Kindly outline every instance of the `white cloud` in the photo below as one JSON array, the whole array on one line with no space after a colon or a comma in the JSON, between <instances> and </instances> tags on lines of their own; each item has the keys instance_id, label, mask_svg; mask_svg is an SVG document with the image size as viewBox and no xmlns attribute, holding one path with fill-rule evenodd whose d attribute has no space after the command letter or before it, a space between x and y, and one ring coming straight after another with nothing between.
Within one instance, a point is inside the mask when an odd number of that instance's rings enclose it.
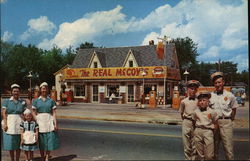
<instances>
[{"instance_id":1,"label":"white cloud","mask_svg":"<svg viewBox=\"0 0 250 161\"><path fill-rule=\"evenodd\" d=\"M204 53L199 56L200 59L215 58L217 58L219 55L220 48L217 46L213 46L211 47Z\"/></svg>"},{"instance_id":2,"label":"white cloud","mask_svg":"<svg viewBox=\"0 0 250 161\"><path fill-rule=\"evenodd\" d=\"M28 22L28 26L29 26L28 30L23 33L20 37L21 41L24 41L31 37L32 35L41 34L52 34L52 31L56 29L56 27L54 23L48 20L49 19L45 16L40 16L39 18L35 19L30 19Z\"/></svg>"},{"instance_id":3,"label":"white cloud","mask_svg":"<svg viewBox=\"0 0 250 161\"><path fill-rule=\"evenodd\" d=\"M56 26L52 22L48 20L47 16L40 16L39 18L35 19L30 19L28 23L29 29L30 30L37 32L46 32L51 34L52 32L52 30L56 29Z\"/></svg>"},{"instance_id":4,"label":"white cloud","mask_svg":"<svg viewBox=\"0 0 250 161\"><path fill-rule=\"evenodd\" d=\"M8 1L6 0L0 0L0 3L4 3Z\"/></svg>"},{"instance_id":5,"label":"white cloud","mask_svg":"<svg viewBox=\"0 0 250 161\"><path fill-rule=\"evenodd\" d=\"M157 38L161 36L159 34L155 32L150 32L152 33L148 34L146 38L144 38L143 45L148 45L150 40L154 40L154 42L158 42L158 39Z\"/></svg>"},{"instance_id":6,"label":"white cloud","mask_svg":"<svg viewBox=\"0 0 250 161\"><path fill-rule=\"evenodd\" d=\"M249 60L247 55L243 53L239 54L235 54L235 56L230 59L229 59L225 61L230 61L236 63L237 63L238 71L248 70L249 68L248 63L249 65Z\"/></svg>"},{"instance_id":7,"label":"white cloud","mask_svg":"<svg viewBox=\"0 0 250 161\"><path fill-rule=\"evenodd\" d=\"M12 38L13 34L13 33L6 31L5 31L1 39L4 41L8 41Z\"/></svg>"},{"instance_id":8,"label":"white cloud","mask_svg":"<svg viewBox=\"0 0 250 161\"><path fill-rule=\"evenodd\" d=\"M57 33L51 40L45 39L37 46L44 48L50 48L55 44L60 48L65 49L71 45L76 46L83 42L88 41L94 42L95 40L104 36L131 32L149 32L142 41L141 44L145 45L150 40L158 41L156 37L170 36L171 38L184 37L189 37L196 43L198 43L198 51L202 51L200 58L201 61L213 61L208 58L221 58L223 53L242 48L247 48L248 42L248 24L247 20L248 16L247 4L248 0L243 0L237 5L228 3L226 4L221 1L215 0L204 1L198 0L181 0L176 6L172 7L166 4L157 8L144 18L138 19L134 17L127 19L125 14L121 13L123 7L119 5L115 8L111 10L94 12L84 15L83 17L72 22L65 22L60 25ZM34 25L37 23L31 23L38 32L38 25Z\"/></svg>"},{"instance_id":9,"label":"white cloud","mask_svg":"<svg viewBox=\"0 0 250 161\"><path fill-rule=\"evenodd\" d=\"M108 11L101 11L87 14L83 16L83 18L77 20L71 23L69 22L62 23L59 27L59 30L53 39L49 40L42 40L44 41L37 46L45 48L49 48L54 44L63 49L67 48L71 45L76 45L83 42L87 40L92 42L95 38L100 37L104 35L111 34L121 33L126 31L128 27L128 25L125 20L125 15L119 11L123 8L120 6L118 6L112 10Z\"/></svg>"}]
</instances>

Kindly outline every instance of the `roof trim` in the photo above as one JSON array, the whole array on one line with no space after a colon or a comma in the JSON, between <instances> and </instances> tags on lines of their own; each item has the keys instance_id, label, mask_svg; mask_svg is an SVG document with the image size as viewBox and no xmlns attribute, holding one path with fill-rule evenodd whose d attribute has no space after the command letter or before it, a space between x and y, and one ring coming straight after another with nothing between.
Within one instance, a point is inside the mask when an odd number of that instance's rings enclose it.
<instances>
[{"instance_id":1,"label":"roof trim","mask_svg":"<svg viewBox=\"0 0 250 161\"><path fill-rule=\"evenodd\" d=\"M53 74L53 75L57 75L59 73L63 70L70 67L70 66L71 65L67 64L60 69L54 73Z\"/></svg>"},{"instance_id":2,"label":"roof trim","mask_svg":"<svg viewBox=\"0 0 250 161\"><path fill-rule=\"evenodd\" d=\"M129 49L128 53L123 63L122 67L125 67L126 64L130 55L132 55L133 59L138 67L138 64L136 58L133 53L131 49Z\"/></svg>"}]
</instances>

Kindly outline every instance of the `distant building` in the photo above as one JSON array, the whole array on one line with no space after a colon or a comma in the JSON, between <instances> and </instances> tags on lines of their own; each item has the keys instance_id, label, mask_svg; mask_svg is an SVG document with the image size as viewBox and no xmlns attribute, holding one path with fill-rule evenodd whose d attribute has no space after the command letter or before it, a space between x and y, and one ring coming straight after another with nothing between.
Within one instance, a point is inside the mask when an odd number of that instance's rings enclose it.
<instances>
[{"instance_id":1,"label":"distant building","mask_svg":"<svg viewBox=\"0 0 250 161\"><path fill-rule=\"evenodd\" d=\"M171 43L166 46L166 57L165 61L157 58L156 50L156 46L152 42L151 45L127 47L105 48L80 49L77 54L71 66L64 67L64 68L56 73L55 72L57 91L59 95L61 84L66 84L66 89L73 91L73 101L77 102L100 103L108 102L110 95L114 92L116 103L124 103L137 102L141 100L143 92L143 90L146 97L152 89L156 90L159 101L163 101L164 91L164 76L165 78L165 90L166 100L171 100L174 86L179 84L180 76L179 65L175 47L175 45ZM165 76L164 72L165 68L167 72ZM58 78L62 73L63 77ZM142 89L144 84L144 90Z\"/></svg>"}]
</instances>

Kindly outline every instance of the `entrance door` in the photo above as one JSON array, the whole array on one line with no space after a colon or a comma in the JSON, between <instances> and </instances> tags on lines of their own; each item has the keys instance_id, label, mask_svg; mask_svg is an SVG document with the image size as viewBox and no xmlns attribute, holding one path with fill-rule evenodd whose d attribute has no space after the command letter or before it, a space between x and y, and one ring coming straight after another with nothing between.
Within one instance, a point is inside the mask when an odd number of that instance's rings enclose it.
<instances>
[{"instance_id":1,"label":"entrance door","mask_svg":"<svg viewBox=\"0 0 250 161\"><path fill-rule=\"evenodd\" d=\"M128 85L128 102L134 102L134 85Z\"/></svg>"},{"instance_id":2,"label":"entrance door","mask_svg":"<svg viewBox=\"0 0 250 161\"><path fill-rule=\"evenodd\" d=\"M92 101L94 102L98 102L98 92L99 94L98 89L98 85L93 85L93 90L92 97L93 95Z\"/></svg>"}]
</instances>

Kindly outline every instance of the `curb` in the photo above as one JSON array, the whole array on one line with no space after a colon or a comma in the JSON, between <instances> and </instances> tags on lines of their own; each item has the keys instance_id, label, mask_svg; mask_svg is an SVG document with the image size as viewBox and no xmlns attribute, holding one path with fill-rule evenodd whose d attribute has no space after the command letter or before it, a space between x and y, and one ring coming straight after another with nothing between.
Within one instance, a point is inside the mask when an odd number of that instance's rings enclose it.
<instances>
[{"instance_id":1,"label":"curb","mask_svg":"<svg viewBox=\"0 0 250 161\"><path fill-rule=\"evenodd\" d=\"M101 118L95 118L87 117L71 116L60 115L56 117L59 119L68 119L85 120L90 120L103 121L107 121L124 122L130 122L145 123L156 124L160 124L177 125L181 125L182 120L164 120L166 121L160 120L144 120L146 121L136 120L120 119L116 118L118 119Z\"/></svg>"}]
</instances>

